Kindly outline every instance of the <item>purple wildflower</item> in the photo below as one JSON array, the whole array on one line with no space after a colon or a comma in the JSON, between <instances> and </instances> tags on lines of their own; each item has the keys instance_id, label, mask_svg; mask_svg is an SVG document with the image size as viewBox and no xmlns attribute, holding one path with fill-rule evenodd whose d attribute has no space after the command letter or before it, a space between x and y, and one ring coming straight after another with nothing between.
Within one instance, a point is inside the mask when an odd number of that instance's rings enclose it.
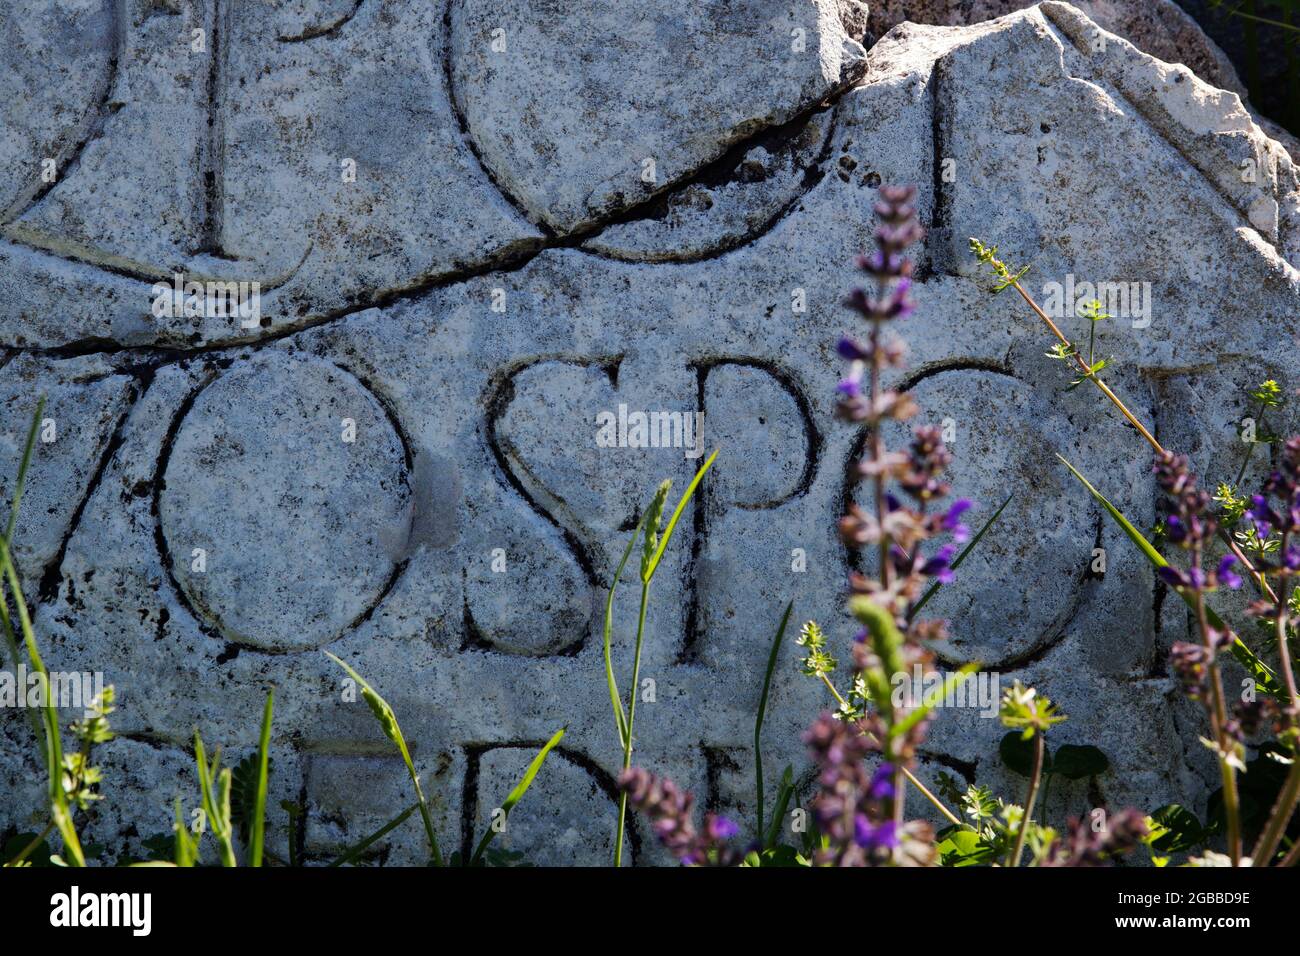
<instances>
[{"instance_id":1,"label":"purple wildflower","mask_svg":"<svg viewBox=\"0 0 1300 956\"><path fill-rule=\"evenodd\" d=\"M860 813L855 819L855 843L870 854L891 853L900 846L895 822L891 818L879 823L872 823L866 815Z\"/></svg>"},{"instance_id":2,"label":"purple wildflower","mask_svg":"<svg viewBox=\"0 0 1300 956\"><path fill-rule=\"evenodd\" d=\"M848 866L868 866L909 861L902 852L906 848L914 859L925 860L924 851L916 845L929 836L928 831L914 824L902 835L890 813L895 793L893 781L894 766L886 761L870 774L865 761L873 746L866 727L824 714L804 735L819 769L819 791L812 804L820 833L828 839L829 847L818 851L816 862L823 865ZM903 846L903 835L907 837L907 848Z\"/></svg>"},{"instance_id":3,"label":"purple wildflower","mask_svg":"<svg viewBox=\"0 0 1300 956\"><path fill-rule=\"evenodd\" d=\"M894 767L888 763L883 763L876 771L869 782L867 794L870 799L881 801L893 800L894 795L894 788L893 781Z\"/></svg>"},{"instance_id":4,"label":"purple wildflower","mask_svg":"<svg viewBox=\"0 0 1300 956\"><path fill-rule=\"evenodd\" d=\"M685 866L734 866L741 860L740 852L725 843L738 834L738 827L729 819L711 814L706 816L703 834L696 830L693 817L694 799L690 793L682 791L671 781L639 768L631 768L620 775L618 787L628 794L629 802L638 810L650 818L653 831L662 844Z\"/></svg>"},{"instance_id":5,"label":"purple wildflower","mask_svg":"<svg viewBox=\"0 0 1300 956\"><path fill-rule=\"evenodd\" d=\"M1066 838L1054 844L1043 865L1051 867L1098 867L1111 858L1132 852L1148 833L1144 814L1131 808L1111 814L1101 831L1095 831L1089 822L1079 819L1071 819Z\"/></svg>"}]
</instances>

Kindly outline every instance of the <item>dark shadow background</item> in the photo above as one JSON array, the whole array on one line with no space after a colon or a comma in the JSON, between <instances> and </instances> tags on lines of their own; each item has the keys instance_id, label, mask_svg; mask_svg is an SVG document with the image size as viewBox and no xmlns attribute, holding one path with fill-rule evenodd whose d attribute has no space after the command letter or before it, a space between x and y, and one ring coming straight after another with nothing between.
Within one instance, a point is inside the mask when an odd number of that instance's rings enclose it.
<instances>
[{"instance_id":1,"label":"dark shadow background","mask_svg":"<svg viewBox=\"0 0 1300 956\"><path fill-rule=\"evenodd\" d=\"M1233 62L1257 110L1284 126L1294 134L1300 135L1300 0L1176 0L1179 5L1196 19L1208 35L1220 46Z\"/></svg>"}]
</instances>

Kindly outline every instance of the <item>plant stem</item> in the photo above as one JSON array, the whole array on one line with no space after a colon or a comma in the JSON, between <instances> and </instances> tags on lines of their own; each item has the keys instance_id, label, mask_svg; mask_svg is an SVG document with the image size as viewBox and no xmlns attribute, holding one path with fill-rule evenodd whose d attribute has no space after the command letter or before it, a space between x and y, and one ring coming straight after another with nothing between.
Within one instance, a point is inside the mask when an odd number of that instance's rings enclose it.
<instances>
[{"instance_id":1,"label":"plant stem","mask_svg":"<svg viewBox=\"0 0 1300 956\"><path fill-rule=\"evenodd\" d=\"M1163 454L1167 451L1153 435L1136 417L1100 377L1093 373L1058 327L1027 292L1017 280L1013 286L1038 317L1046 324L1058 341L1070 347L1074 358L1084 375L1094 383L1127 420L1158 453ZM1261 593L1274 601L1278 600L1276 594L1263 575L1255 566L1225 528L1218 528L1219 536L1250 576Z\"/></svg>"},{"instance_id":2,"label":"plant stem","mask_svg":"<svg viewBox=\"0 0 1300 956\"><path fill-rule=\"evenodd\" d=\"M633 731L639 685L639 673L649 593L649 581L643 581L641 595L635 644L632 677L627 712L626 735L624 744L622 768L625 772L630 769L633 747ZM616 833L614 864L616 868L621 866L627 807L627 792L620 793L618 821Z\"/></svg>"},{"instance_id":3,"label":"plant stem","mask_svg":"<svg viewBox=\"0 0 1300 956\"><path fill-rule=\"evenodd\" d=\"M1223 802L1228 831L1227 838L1230 858L1234 867L1239 865L1242 852L1239 807L1236 783L1236 772L1225 756L1229 743L1225 732L1226 712L1223 687L1217 659L1217 652L1210 639L1210 632L1203 591L1196 590L1195 603L1198 625L1204 646L1209 650L1211 661L1209 672L1212 699L1205 705L1211 725L1212 735L1218 750L1217 754L1223 786ZM1201 556L1198 548L1194 553L1195 567L1200 567Z\"/></svg>"},{"instance_id":4,"label":"plant stem","mask_svg":"<svg viewBox=\"0 0 1300 956\"><path fill-rule=\"evenodd\" d=\"M56 827L52 821L47 823L44 829L12 859L4 863L4 867L17 867Z\"/></svg>"},{"instance_id":5,"label":"plant stem","mask_svg":"<svg viewBox=\"0 0 1300 956\"><path fill-rule=\"evenodd\" d=\"M953 812L936 796L907 768L903 766L902 774L940 813L954 825L961 825L961 819ZM842 708L847 710L849 705L824 673L818 675ZM867 738L877 744L879 743L874 736L868 733Z\"/></svg>"},{"instance_id":6,"label":"plant stem","mask_svg":"<svg viewBox=\"0 0 1300 956\"><path fill-rule=\"evenodd\" d=\"M1034 762L1021 825L1008 864L1013 867L1019 866L1027 833L1031 820L1041 780L1045 749L1044 735L1041 730L1035 733L1035 749Z\"/></svg>"},{"instance_id":7,"label":"plant stem","mask_svg":"<svg viewBox=\"0 0 1300 956\"><path fill-rule=\"evenodd\" d=\"M1260 443L1257 441L1253 441L1247 444L1248 451L1244 457L1238 473L1233 483L1234 490L1240 485L1254 452L1255 446ZM1262 418L1265 407L1261 402L1260 408L1255 417L1257 426L1263 424Z\"/></svg>"},{"instance_id":8,"label":"plant stem","mask_svg":"<svg viewBox=\"0 0 1300 956\"><path fill-rule=\"evenodd\" d=\"M1300 707L1300 698L1297 693L1297 687L1294 676L1290 652L1288 628L1289 592L1284 586L1283 593L1278 597L1276 607L1275 632L1278 645L1278 653L1284 681L1292 708ZM1288 536L1285 532L1282 537L1281 553L1286 554Z\"/></svg>"},{"instance_id":9,"label":"plant stem","mask_svg":"<svg viewBox=\"0 0 1300 956\"><path fill-rule=\"evenodd\" d=\"M1070 347L1072 355L1084 376L1091 380L1115 406L1121 413L1157 451L1163 453L1164 449L1155 438L1118 397L1091 369L1090 365L1082 357L1053 321L1038 305L1017 280L1012 285L1030 307L1049 328L1060 342Z\"/></svg>"},{"instance_id":10,"label":"plant stem","mask_svg":"<svg viewBox=\"0 0 1300 956\"><path fill-rule=\"evenodd\" d=\"M872 324L871 339L871 352L872 356L870 389L872 413L871 432L872 455L875 461L880 462L884 458L883 433L880 420L875 415L881 393L882 364L880 335L881 323L877 321ZM877 473L873 480L876 516L881 528L879 547L879 571L882 588L887 591L890 583L889 538L883 531L887 503L885 474ZM885 281L881 281L881 296L884 297Z\"/></svg>"},{"instance_id":11,"label":"plant stem","mask_svg":"<svg viewBox=\"0 0 1300 956\"><path fill-rule=\"evenodd\" d=\"M1291 867L1296 865L1300 860L1300 840L1297 840L1291 847L1287 853L1279 863L1278 867Z\"/></svg>"},{"instance_id":12,"label":"plant stem","mask_svg":"<svg viewBox=\"0 0 1300 956\"><path fill-rule=\"evenodd\" d=\"M0 569L13 597L30 665L41 677L47 690L45 705L42 709L48 782L48 792L53 820L64 842L64 852L73 866L81 867L85 865L84 855L68 804L62 778L64 760L58 714L49 692L49 677L39 651L27 606L8 547L8 539L0 539ZM3 602L3 587L0 587L0 602Z\"/></svg>"},{"instance_id":13,"label":"plant stem","mask_svg":"<svg viewBox=\"0 0 1300 956\"><path fill-rule=\"evenodd\" d=\"M1047 820L1049 812L1049 798L1051 781L1055 775L1049 772L1045 777L1042 788L1041 798L1042 812L1045 821Z\"/></svg>"},{"instance_id":14,"label":"plant stem","mask_svg":"<svg viewBox=\"0 0 1300 956\"><path fill-rule=\"evenodd\" d=\"M899 760L894 759L894 783L895 797L893 803L893 818L896 827L901 828L905 821L905 815L906 783L910 776Z\"/></svg>"},{"instance_id":15,"label":"plant stem","mask_svg":"<svg viewBox=\"0 0 1300 956\"><path fill-rule=\"evenodd\" d=\"M1293 753L1293 763L1266 825L1252 854L1255 865L1267 866L1273 855L1300 799L1300 754ZM1275 634L1278 645L1279 658L1292 710L1296 709L1298 702L1289 650L1288 617L1290 590L1285 585L1275 608ZM1281 540L1280 551L1284 555L1287 550L1289 533L1284 531Z\"/></svg>"},{"instance_id":16,"label":"plant stem","mask_svg":"<svg viewBox=\"0 0 1300 956\"><path fill-rule=\"evenodd\" d=\"M870 391L871 397L871 416L870 432L873 461L883 462L885 454L882 423L878 411L882 388L882 375L883 367L881 334L882 322L873 319L870 341L871 347ZM876 516L880 529L879 554L879 574L882 590L888 592L891 584L890 537L884 530L887 514L886 474L878 469L873 480ZM894 823L898 827L903 826L906 791L906 776L901 761L885 754L895 767L893 776L894 796L892 807ZM883 300L888 290L889 280L882 276L878 284L878 295Z\"/></svg>"},{"instance_id":17,"label":"plant stem","mask_svg":"<svg viewBox=\"0 0 1300 956\"><path fill-rule=\"evenodd\" d=\"M1300 760L1296 760L1291 767L1265 829L1262 833L1252 854L1253 864L1259 866L1268 866L1276 851L1300 795Z\"/></svg>"}]
</instances>

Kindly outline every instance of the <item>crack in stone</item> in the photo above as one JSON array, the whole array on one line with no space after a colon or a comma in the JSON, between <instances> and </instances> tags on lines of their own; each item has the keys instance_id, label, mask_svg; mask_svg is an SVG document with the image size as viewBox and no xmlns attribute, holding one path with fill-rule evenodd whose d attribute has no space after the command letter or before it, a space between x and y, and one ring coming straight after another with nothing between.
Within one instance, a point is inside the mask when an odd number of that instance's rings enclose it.
<instances>
[{"instance_id":1,"label":"crack in stone","mask_svg":"<svg viewBox=\"0 0 1300 956\"><path fill-rule=\"evenodd\" d=\"M399 302L417 300L432 292L453 287L482 276L520 272L547 250L579 249L586 241L601 234L611 225L644 217L644 212L662 199L664 193L656 193L618 214L558 236L549 230L543 238L525 238L511 242L480 263L419 278L406 285L376 291L359 301L258 334L227 338L203 344L170 344L126 345L110 337L89 337L58 346L6 346L19 353L65 358L128 352L156 356L160 366L196 355L226 352L247 347L260 348L298 333L335 323L370 309L386 309ZM9 235L10 229L3 230L6 237L66 260L81 262L128 279L153 280L159 277L145 265L120 257L96 256L97 262L85 258L89 253L69 256L63 246L43 248L33 242L34 236ZM706 164L664 191L674 193L700 183L700 177L711 175L713 164ZM803 112L806 117L821 109L833 109L853 85L848 85ZM771 129L766 126L735 144L735 148L749 149ZM304 263L307 255L284 279L292 277ZM703 259L714 258L733 250L725 249ZM579 250L592 256L591 250Z\"/></svg>"},{"instance_id":2,"label":"crack in stone","mask_svg":"<svg viewBox=\"0 0 1300 956\"><path fill-rule=\"evenodd\" d=\"M616 215L601 227L601 232L610 227L664 217L671 199L691 187L723 184L749 151L759 145L766 145L773 136L795 127L802 129L817 113L830 112L828 129L817 158L804 172L802 188L763 222L735 237L694 254L679 254L663 259L640 259L632 255L591 248L587 239L579 249L586 254L609 261L671 265L712 261L753 244L769 233L795 210L804 199L823 179L834 148L839 116L839 99L847 89L825 100L809 105L785 123L765 129L730 146L722 156L700 168L689 177Z\"/></svg>"}]
</instances>

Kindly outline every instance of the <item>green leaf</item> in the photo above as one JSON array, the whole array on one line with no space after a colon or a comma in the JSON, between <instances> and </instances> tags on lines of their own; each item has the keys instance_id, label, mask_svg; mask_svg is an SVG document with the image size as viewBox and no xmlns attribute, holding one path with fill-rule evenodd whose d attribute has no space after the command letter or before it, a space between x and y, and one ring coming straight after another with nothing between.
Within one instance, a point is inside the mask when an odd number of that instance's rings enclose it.
<instances>
[{"instance_id":1,"label":"green leaf","mask_svg":"<svg viewBox=\"0 0 1300 956\"><path fill-rule=\"evenodd\" d=\"M787 764L783 771L779 785L774 805L773 814L763 846L770 848L776 845L781 832L784 819L795 791L792 765Z\"/></svg>"},{"instance_id":2,"label":"green leaf","mask_svg":"<svg viewBox=\"0 0 1300 956\"><path fill-rule=\"evenodd\" d=\"M522 778L507 797L500 807L503 823L508 817L510 812L528 790L550 752L565 735L566 728L562 728L554 734L533 759ZM471 867L478 865L486 849L498 833L490 824L478 845L470 862Z\"/></svg>"},{"instance_id":3,"label":"green leaf","mask_svg":"<svg viewBox=\"0 0 1300 956\"><path fill-rule=\"evenodd\" d=\"M982 865L992 861L996 853L995 848L983 843L980 835L977 831L966 826L954 826L941 831L936 846L941 866L956 867Z\"/></svg>"},{"instance_id":4,"label":"green leaf","mask_svg":"<svg viewBox=\"0 0 1300 956\"><path fill-rule=\"evenodd\" d=\"M746 855L742 866L747 868L762 867L788 868L795 867L806 867L810 865L809 861L799 853L797 848L783 844L760 851L750 851Z\"/></svg>"},{"instance_id":5,"label":"green leaf","mask_svg":"<svg viewBox=\"0 0 1300 956\"><path fill-rule=\"evenodd\" d=\"M649 580L650 571L660 540L660 533L666 500L673 483L669 478L661 482L653 496L644 517L643 545L640 568L642 582Z\"/></svg>"},{"instance_id":6,"label":"green leaf","mask_svg":"<svg viewBox=\"0 0 1300 956\"><path fill-rule=\"evenodd\" d=\"M1058 454L1057 456L1074 476L1106 511L1153 566L1158 569L1168 566L1168 562L1127 518L1108 500L1067 460ZM1275 672L1234 635L1231 653L1250 672L1259 688L1276 697L1282 692ZM1211 625L1222 632L1230 630L1214 611L1207 607L1206 614ZM1189 607L1194 607L1192 597L1174 589Z\"/></svg>"},{"instance_id":7,"label":"green leaf","mask_svg":"<svg viewBox=\"0 0 1300 956\"><path fill-rule=\"evenodd\" d=\"M259 755L255 752L248 755L235 765L232 772L232 821L243 842L248 843L251 838L251 829L256 802L257 779Z\"/></svg>"},{"instance_id":8,"label":"green leaf","mask_svg":"<svg viewBox=\"0 0 1300 956\"><path fill-rule=\"evenodd\" d=\"M218 844L222 865L226 867L236 867L237 863L232 842L231 809L232 772L220 767L220 749L215 750L210 761L200 734L196 729L194 736L195 761L200 791L202 807L208 826Z\"/></svg>"},{"instance_id":9,"label":"green leaf","mask_svg":"<svg viewBox=\"0 0 1300 956\"><path fill-rule=\"evenodd\" d=\"M514 851L496 847L490 847L485 853L481 862L482 866L488 868L530 868L534 865L529 862L522 851Z\"/></svg>"},{"instance_id":10,"label":"green leaf","mask_svg":"<svg viewBox=\"0 0 1300 956\"><path fill-rule=\"evenodd\" d=\"M443 861L426 801L408 747L394 711L385 699L354 669L335 655L325 651L326 656L342 667L362 691L363 698L381 726L384 733L397 748L403 760L417 797L434 865L439 867L443 866Z\"/></svg>"},{"instance_id":11,"label":"green leaf","mask_svg":"<svg viewBox=\"0 0 1300 956\"><path fill-rule=\"evenodd\" d=\"M27 832L17 834L6 841L0 851L0 864L7 866L19 864L32 867L48 867L53 865L51 861L52 852L47 840L36 833Z\"/></svg>"},{"instance_id":12,"label":"green leaf","mask_svg":"<svg viewBox=\"0 0 1300 956\"><path fill-rule=\"evenodd\" d=\"M757 818L756 834L761 839L765 831L764 820L764 787L761 744L761 733L766 711L771 681L778 657L779 652L793 607L792 600L786 606L770 648L754 729L754 747L756 774Z\"/></svg>"},{"instance_id":13,"label":"green leaf","mask_svg":"<svg viewBox=\"0 0 1300 956\"><path fill-rule=\"evenodd\" d=\"M1057 750L1052 760L1051 772L1071 780L1077 780L1099 775L1109 768L1109 761L1103 752L1095 746L1062 744Z\"/></svg>"},{"instance_id":14,"label":"green leaf","mask_svg":"<svg viewBox=\"0 0 1300 956\"><path fill-rule=\"evenodd\" d=\"M870 636L872 649L880 660L882 666L869 668L863 672L872 698L888 724L893 722L892 694L887 675L907 672L901 652L903 640L892 614L867 595L857 595L849 600L849 609L856 619L866 627Z\"/></svg>"},{"instance_id":15,"label":"green leaf","mask_svg":"<svg viewBox=\"0 0 1300 956\"><path fill-rule=\"evenodd\" d=\"M1020 731L1014 730L1005 734L999 745L999 754L1005 766L1013 772L1021 776L1030 777L1033 769L1035 745L1032 738L1026 739ZM1053 772L1053 759L1051 751L1045 746L1044 750L1043 769L1044 774Z\"/></svg>"},{"instance_id":16,"label":"green leaf","mask_svg":"<svg viewBox=\"0 0 1300 956\"><path fill-rule=\"evenodd\" d=\"M657 546L642 575L643 581L648 582L653 576L660 562L677 524L687 505L691 500L704 476L717 458L718 450L715 450L695 475L676 507L667 526L659 540Z\"/></svg>"},{"instance_id":17,"label":"green leaf","mask_svg":"<svg viewBox=\"0 0 1300 956\"><path fill-rule=\"evenodd\" d=\"M268 691L265 705L258 752L254 802L252 812L252 824L249 855L250 865L254 867L262 866L265 823L265 810L270 763L269 750L273 711L273 689Z\"/></svg>"},{"instance_id":18,"label":"green leaf","mask_svg":"<svg viewBox=\"0 0 1300 956\"><path fill-rule=\"evenodd\" d=\"M1104 370L1108 364L1108 359L1102 359L1092 364L1084 374L1083 376L1071 382L1065 391L1071 391L1087 381L1094 379L1100 371Z\"/></svg>"},{"instance_id":19,"label":"green leaf","mask_svg":"<svg viewBox=\"0 0 1300 956\"><path fill-rule=\"evenodd\" d=\"M1208 835L1196 815L1186 808L1176 803L1162 807L1150 814L1151 818L1167 832L1152 842L1152 849L1163 854L1186 851L1197 847L1204 843Z\"/></svg>"},{"instance_id":20,"label":"green leaf","mask_svg":"<svg viewBox=\"0 0 1300 956\"><path fill-rule=\"evenodd\" d=\"M198 852L197 843L185 824L181 800L179 796L175 800L175 819L173 828L175 843L175 865L179 867L192 867L196 865L198 858Z\"/></svg>"}]
</instances>

